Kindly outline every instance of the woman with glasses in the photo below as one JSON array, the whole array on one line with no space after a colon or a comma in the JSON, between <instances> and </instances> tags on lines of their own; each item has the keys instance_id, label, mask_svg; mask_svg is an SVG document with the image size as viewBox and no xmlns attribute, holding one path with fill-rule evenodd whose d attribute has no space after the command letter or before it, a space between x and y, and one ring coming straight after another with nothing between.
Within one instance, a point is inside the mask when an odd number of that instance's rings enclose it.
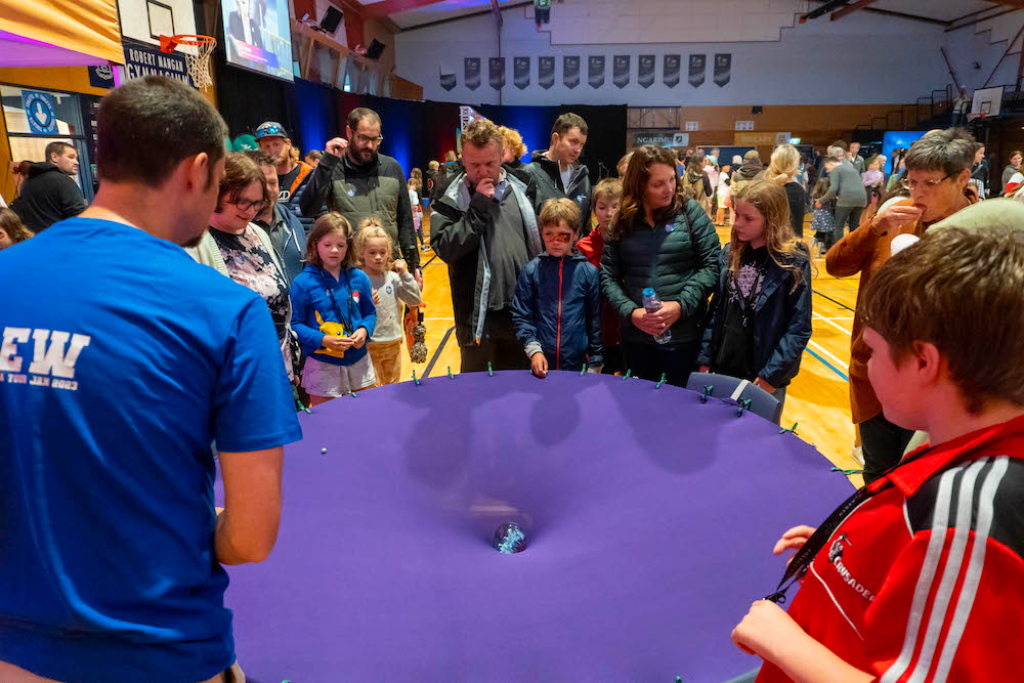
<instances>
[{"instance_id":1,"label":"woman with glasses","mask_svg":"<svg viewBox=\"0 0 1024 683\"><path fill-rule=\"evenodd\" d=\"M226 156L225 174L220 184L216 209L209 219L209 230L203 234L197 247L187 250L197 261L214 268L226 276L260 295L266 302L276 327L287 372L293 382L298 348L289 324L291 313L289 290L284 268L267 233L252 222L270 200L266 180L262 168L242 152Z\"/></svg>"},{"instance_id":2,"label":"woman with glasses","mask_svg":"<svg viewBox=\"0 0 1024 683\"><path fill-rule=\"evenodd\" d=\"M899 461L913 433L886 420L868 377L867 366L871 353L863 338L864 323L860 315L861 299L875 274L890 258L892 241L897 236L907 234L921 236L931 226L977 201L977 193L968 184L975 159L976 141L964 129L949 129L929 133L913 144L906 156L906 176L901 183L909 197L891 204L883 205L875 216L838 242L826 255L826 270L833 277L847 277L860 274L857 311L853 323L849 377L853 423L860 428L865 482L870 482Z\"/></svg>"}]
</instances>

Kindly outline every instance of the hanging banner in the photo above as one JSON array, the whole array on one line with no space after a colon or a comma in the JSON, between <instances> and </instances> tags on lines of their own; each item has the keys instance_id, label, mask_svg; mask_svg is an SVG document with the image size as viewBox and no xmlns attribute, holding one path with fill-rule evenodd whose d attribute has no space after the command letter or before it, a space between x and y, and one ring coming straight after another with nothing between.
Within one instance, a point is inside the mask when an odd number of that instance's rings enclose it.
<instances>
[{"instance_id":1,"label":"hanging banner","mask_svg":"<svg viewBox=\"0 0 1024 683\"><path fill-rule=\"evenodd\" d=\"M715 55L714 72L714 81L718 86L723 87L731 81L731 71L732 53L720 53Z\"/></svg>"},{"instance_id":2,"label":"hanging banner","mask_svg":"<svg viewBox=\"0 0 1024 683\"><path fill-rule=\"evenodd\" d=\"M590 56L588 60L588 81L591 87L598 88L604 84L605 80L605 57L601 55L599 56Z\"/></svg>"},{"instance_id":3,"label":"hanging banner","mask_svg":"<svg viewBox=\"0 0 1024 683\"><path fill-rule=\"evenodd\" d=\"M489 59L489 83L492 88L497 90L503 87L505 83L505 58L502 57L498 58L493 57Z\"/></svg>"},{"instance_id":4,"label":"hanging banner","mask_svg":"<svg viewBox=\"0 0 1024 683\"><path fill-rule=\"evenodd\" d=\"M706 76L706 54L693 54L689 56L689 68L688 81L690 85L696 88L701 86L705 82Z\"/></svg>"},{"instance_id":5,"label":"hanging banner","mask_svg":"<svg viewBox=\"0 0 1024 683\"><path fill-rule=\"evenodd\" d=\"M555 58L552 56L542 56L538 58L538 84L544 89L549 89L554 85L555 69Z\"/></svg>"},{"instance_id":6,"label":"hanging banner","mask_svg":"<svg viewBox=\"0 0 1024 683\"><path fill-rule=\"evenodd\" d=\"M23 110L28 121L30 132L36 134L55 134L59 132L53 96L49 93L23 89L21 93Z\"/></svg>"},{"instance_id":7,"label":"hanging banner","mask_svg":"<svg viewBox=\"0 0 1024 683\"><path fill-rule=\"evenodd\" d=\"M665 55L663 69L663 81L666 86L672 88L676 86L680 82L681 64L681 55Z\"/></svg>"},{"instance_id":8,"label":"hanging banner","mask_svg":"<svg viewBox=\"0 0 1024 683\"><path fill-rule=\"evenodd\" d=\"M91 87L110 89L115 88L114 75L114 67L107 65L105 66L93 66L87 67L90 84Z\"/></svg>"},{"instance_id":9,"label":"hanging banner","mask_svg":"<svg viewBox=\"0 0 1024 683\"><path fill-rule=\"evenodd\" d=\"M477 89L481 83L481 59L478 57L467 57L465 60L465 78L464 82L466 87L472 91Z\"/></svg>"},{"instance_id":10,"label":"hanging banner","mask_svg":"<svg viewBox=\"0 0 1024 683\"><path fill-rule=\"evenodd\" d=\"M647 88L653 85L655 76L655 55L640 55L638 63L638 82L642 87Z\"/></svg>"},{"instance_id":11,"label":"hanging banner","mask_svg":"<svg viewBox=\"0 0 1024 683\"><path fill-rule=\"evenodd\" d=\"M447 91L451 91L456 86L456 72L443 62L439 62L439 79L440 87Z\"/></svg>"},{"instance_id":12,"label":"hanging banner","mask_svg":"<svg viewBox=\"0 0 1024 683\"><path fill-rule=\"evenodd\" d=\"M513 62L514 70L514 85L521 90L529 86L530 82L530 57L515 57Z\"/></svg>"},{"instance_id":13,"label":"hanging banner","mask_svg":"<svg viewBox=\"0 0 1024 683\"><path fill-rule=\"evenodd\" d=\"M576 87L580 84L581 72L581 58L578 56L564 56L563 61L563 83L567 88L572 89Z\"/></svg>"},{"instance_id":14,"label":"hanging banner","mask_svg":"<svg viewBox=\"0 0 1024 683\"><path fill-rule=\"evenodd\" d=\"M185 58L179 53L164 53L157 47L126 39L124 43L124 80L128 81L142 78L152 75L166 76L196 88L188 70Z\"/></svg>"},{"instance_id":15,"label":"hanging banner","mask_svg":"<svg viewBox=\"0 0 1024 683\"><path fill-rule=\"evenodd\" d=\"M613 58L613 84L618 87L623 88L629 84L630 80L631 55L615 55Z\"/></svg>"}]
</instances>

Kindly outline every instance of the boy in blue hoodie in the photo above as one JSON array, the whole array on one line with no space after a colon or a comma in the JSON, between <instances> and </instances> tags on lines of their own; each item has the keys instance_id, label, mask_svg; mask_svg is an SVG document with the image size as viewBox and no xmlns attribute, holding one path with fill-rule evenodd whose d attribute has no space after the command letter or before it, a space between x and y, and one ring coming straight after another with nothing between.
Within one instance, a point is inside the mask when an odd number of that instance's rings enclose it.
<instances>
[{"instance_id":1,"label":"boy in blue hoodie","mask_svg":"<svg viewBox=\"0 0 1024 683\"><path fill-rule=\"evenodd\" d=\"M306 355L301 384L310 396L312 405L374 386L376 378L366 347L367 340L373 336L376 320L376 311L369 277L354 266L354 255L350 249L352 227L341 214L331 212L320 217L316 222L307 242L305 269L293 280L290 293L292 304L292 328L296 333Z\"/></svg>"},{"instance_id":2,"label":"boy in blue hoodie","mask_svg":"<svg viewBox=\"0 0 1024 683\"><path fill-rule=\"evenodd\" d=\"M579 236L580 212L575 203L565 197L546 201L540 213L541 235L546 249L524 267L518 279L511 312L517 336L531 362L533 374L544 379L549 369L579 372L585 363L589 371L599 373L603 364L600 325L601 306L599 271L573 248Z\"/></svg>"}]
</instances>

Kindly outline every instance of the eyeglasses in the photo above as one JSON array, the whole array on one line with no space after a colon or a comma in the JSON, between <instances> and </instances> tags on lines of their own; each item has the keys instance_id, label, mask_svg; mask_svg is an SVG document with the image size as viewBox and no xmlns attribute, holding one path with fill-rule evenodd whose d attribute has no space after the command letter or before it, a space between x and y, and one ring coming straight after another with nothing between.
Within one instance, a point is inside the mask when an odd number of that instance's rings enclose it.
<instances>
[{"instance_id":1,"label":"eyeglasses","mask_svg":"<svg viewBox=\"0 0 1024 683\"><path fill-rule=\"evenodd\" d=\"M234 201L229 201L228 203L233 205L243 213L252 209L259 213L267 206L262 200L253 201L242 199Z\"/></svg>"},{"instance_id":2,"label":"eyeglasses","mask_svg":"<svg viewBox=\"0 0 1024 683\"><path fill-rule=\"evenodd\" d=\"M377 144L379 145L384 139L382 135L378 135L376 138L372 138L359 134L355 136L359 142L365 145Z\"/></svg>"},{"instance_id":3,"label":"eyeglasses","mask_svg":"<svg viewBox=\"0 0 1024 683\"><path fill-rule=\"evenodd\" d=\"M932 180L917 182L906 178L900 181L902 188L913 191L919 186L923 186L927 190L931 190L935 188L943 182L957 174L955 173L951 173L938 180Z\"/></svg>"},{"instance_id":4,"label":"eyeglasses","mask_svg":"<svg viewBox=\"0 0 1024 683\"><path fill-rule=\"evenodd\" d=\"M565 243L571 242L572 238L572 234L562 233L543 233L543 237L545 241Z\"/></svg>"}]
</instances>

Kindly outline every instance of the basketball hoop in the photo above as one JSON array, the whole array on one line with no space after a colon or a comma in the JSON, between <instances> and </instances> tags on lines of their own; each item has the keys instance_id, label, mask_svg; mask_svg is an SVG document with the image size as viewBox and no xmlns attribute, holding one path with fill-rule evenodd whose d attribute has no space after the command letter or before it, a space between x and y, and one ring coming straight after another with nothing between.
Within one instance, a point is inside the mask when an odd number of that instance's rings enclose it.
<instances>
[{"instance_id":1,"label":"basketball hoop","mask_svg":"<svg viewBox=\"0 0 1024 683\"><path fill-rule=\"evenodd\" d=\"M171 36L160 35L161 50L166 53L173 53L179 45L189 45L197 48L197 54L183 53L185 59L188 72L196 86L205 91L212 83L209 66L209 61L217 42L213 37L201 35L184 34Z\"/></svg>"}]
</instances>

